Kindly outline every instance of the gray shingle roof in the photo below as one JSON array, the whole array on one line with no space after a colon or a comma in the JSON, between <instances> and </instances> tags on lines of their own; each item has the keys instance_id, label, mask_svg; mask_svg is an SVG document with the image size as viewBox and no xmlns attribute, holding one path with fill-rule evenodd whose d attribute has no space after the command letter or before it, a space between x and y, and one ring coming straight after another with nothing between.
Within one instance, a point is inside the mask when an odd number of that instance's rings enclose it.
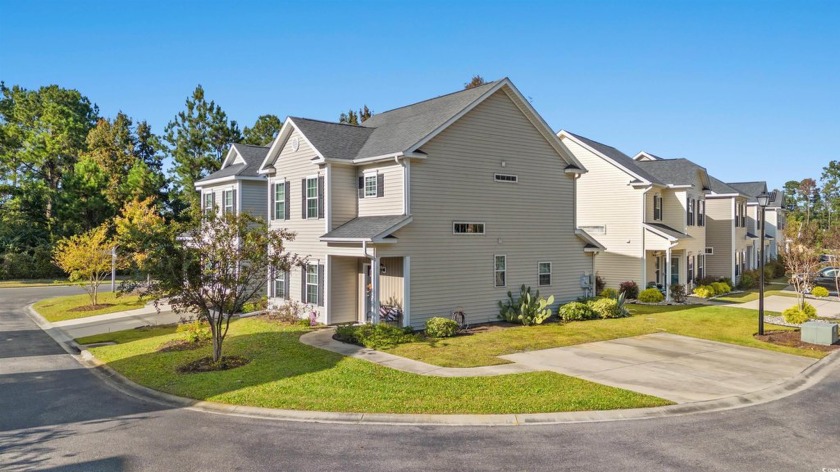
<instances>
[{"instance_id":1,"label":"gray shingle roof","mask_svg":"<svg viewBox=\"0 0 840 472\"><path fill-rule=\"evenodd\" d=\"M710 175L711 187L712 192L716 194L740 194L740 191L732 187L720 180Z\"/></svg>"},{"instance_id":2,"label":"gray shingle roof","mask_svg":"<svg viewBox=\"0 0 840 472\"><path fill-rule=\"evenodd\" d=\"M654 228L659 231L673 238L678 239L694 239L690 236L666 225L659 223L644 223L644 225Z\"/></svg>"},{"instance_id":3,"label":"gray shingle roof","mask_svg":"<svg viewBox=\"0 0 840 472\"><path fill-rule=\"evenodd\" d=\"M748 202L753 203L757 203L757 199L755 197L760 194L767 191L767 186L765 181L755 181L753 182L744 182L726 183L731 187L737 190L748 197Z\"/></svg>"},{"instance_id":4,"label":"gray shingle roof","mask_svg":"<svg viewBox=\"0 0 840 472\"><path fill-rule=\"evenodd\" d=\"M201 179L195 182L197 184L221 178L234 176L255 177L260 177L258 171L269 150L269 147L257 146L237 143L232 146L245 161L245 164L232 164Z\"/></svg>"},{"instance_id":5,"label":"gray shingle roof","mask_svg":"<svg viewBox=\"0 0 840 472\"><path fill-rule=\"evenodd\" d=\"M404 223L412 217L404 215L388 215L386 216L376 216L358 217L321 236L321 239L365 239L369 240L377 237L388 236L384 233Z\"/></svg>"},{"instance_id":6,"label":"gray shingle roof","mask_svg":"<svg viewBox=\"0 0 840 472\"><path fill-rule=\"evenodd\" d=\"M615 161L615 162L648 181L655 184L665 184L658 179L639 166L639 163L627 155L615 148L607 145L576 134L566 131L571 135L577 138L600 153Z\"/></svg>"},{"instance_id":7,"label":"gray shingle roof","mask_svg":"<svg viewBox=\"0 0 840 472\"><path fill-rule=\"evenodd\" d=\"M357 157L362 147L374 131L373 129L360 126L322 121L296 117L290 117L300 130L313 145L326 159L346 159L351 160Z\"/></svg>"},{"instance_id":8,"label":"gray shingle roof","mask_svg":"<svg viewBox=\"0 0 840 472\"><path fill-rule=\"evenodd\" d=\"M682 158L676 159L660 159L652 161L636 161L639 166L665 184L676 185L691 185L695 183L698 170L706 174L706 169L687 159Z\"/></svg>"},{"instance_id":9,"label":"gray shingle roof","mask_svg":"<svg viewBox=\"0 0 840 472\"><path fill-rule=\"evenodd\" d=\"M770 196L776 197L769 203L768 207L781 208L783 204L784 198L784 192L777 189L774 189Z\"/></svg>"}]
</instances>

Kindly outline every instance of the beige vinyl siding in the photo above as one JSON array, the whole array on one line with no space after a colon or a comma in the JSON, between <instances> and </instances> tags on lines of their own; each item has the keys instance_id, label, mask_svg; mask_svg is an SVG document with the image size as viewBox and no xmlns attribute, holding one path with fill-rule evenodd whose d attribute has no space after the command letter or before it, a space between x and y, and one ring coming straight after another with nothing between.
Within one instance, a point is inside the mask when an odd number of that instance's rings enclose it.
<instances>
[{"instance_id":1,"label":"beige vinyl siding","mask_svg":"<svg viewBox=\"0 0 840 472\"><path fill-rule=\"evenodd\" d=\"M330 174L329 183L330 187L328 207L331 212L332 227L330 229L336 228L353 219L357 216L358 207L357 190L357 171L356 167L347 165L338 165L332 164L329 169Z\"/></svg>"},{"instance_id":2,"label":"beige vinyl siding","mask_svg":"<svg viewBox=\"0 0 840 472\"><path fill-rule=\"evenodd\" d=\"M381 164L365 166L358 169L356 179L356 188L358 188L358 177L364 177L365 175L384 174L384 195L381 197L367 197L358 199L358 216L399 215L404 214L403 207L403 170L401 165L392 162L388 164Z\"/></svg>"},{"instance_id":3,"label":"beige vinyl siding","mask_svg":"<svg viewBox=\"0 0 840 472\"><path fill-rule=\"evenodd\" d=\"M418 328L430 317L444 315L459 307L466 312L470 323L496 321L498 313L497 301L504 299L508 290L517 292L521 283L540 290L543 295L556 295L556 304L580 296L579 277L591 270L591 258L583 252L583 245L574 234L574 181L564 173L565 163L503 91L498 91L421 148L429 158L411 162L411 211L413 222L395 233L399 243L376 247L377 254L383 256L411 255L410 280L410 322ZM486 235L452 235L452 221L485 222ZM507 255L507 287L494 287L493 262L496 254ZM552 262L552 286L539 288L537 266L540 261ZM495 172L518 175L519 184L494 183Z\"/></svg>"},{"instance_id":4,"label":"beige vinyl siding","mask_svg":"<svg viewBox=\"0 0 840 472\"><path fill-rule=\"evenodd\" d=\"M404 299L403 294L404 290L403 281L403 258L383 257L380 261L381 266L385 268L385 274L380 274L380 301L381 305L397 305L402 308Z\"/></svg>"},{"instance_id":5,"label":"beige vinyl siding","mask_svg":"<svg viewBox=\"0 0 840 472\"><path fill-rule=\"evenodd\" d=\"M600 234L596 231L589 231L590 235L607 249L594 257L595 272L605 281L606 287L617 288L621 282L629 280L639 280L642 269L641 257L643 244L641 227L643 190L634 188L630 185L631 177L625 172L570 139L563 140L567 147L588 171L577 180L577 223L579 227L594 226L606 226L606 233Z\"/></svg>"},{"instance_id":6,"label":"beige vinyl siding","mask_svg":"<svg viewBox=\"0 0 840 472\"><path fill-rule=\"evenodd\" d=\"M358 276L358 258L329 256L329 285L330 291L327 303L329 304L329 323L350 323L358 321L358 310L359 286L357 282Z\"/></svg>"},{"instance_id":7,"label":"beige vinyl siding","mask_svg":"<svg viewBox=\"0 0 840 472\"><path fill-rule=\"evenodd\" d=\"M326 264L326 244L319 241L320 236L326 233L326 219L302 219L302 193L301 180L310 176L325 175L325 170L310 161L316 155L297 129L291 134L274 165L276 170L275 178L289 180L290 216L288 220L270 221L270 227L275 229L286 228L296 234L295 240L286 243L287 251L308 257L311 264ZM291 299L301 301L301 269L295 267L290 274L290 290L289 294ZM294 137L299 137L299 148L293 152L289 143ZM319 307L319 318L323 322L325 315L325 308Z\"/></svg>"},{"instance_id":8,"label":"beige vinyl siding","mask_svg":"<svg viewBox=\"0 0 840 472\"><path fill-rule=\"evenodd\" d=\"M215 197L215 204L217 208L217 215L221 215L224 207L223 197L223 193L228 190L236 190L238 184L235 182L228 182L205 187L201 192L201 196L202 212L203 210L203 201L205 193L213 193ZM237 204L235 201L234 212ZM241 197L238 194L237 199Z\"/></svg>"},{"instance_id":9,"label":"beige vinyl siding","mask_svg":"<svg viewBox=\"0 0 840 472\"><path fill-rule=\"evenodd\" d=\"M247 181L243 180L241 183L241 195L240 195L242 211L263 219L268 219L267 195L268 189L267 181Z\"/></svg>"},{"instance_id":10,"label":"beige vinyl siding","mask_svg":"<svg viewBox=\"0 0 840 472\"><path fill-rule=\"evenodd\" d=\"M706 228L706 246L714 248L714 255L706 256L706 273L711 276L732 278L734 274L734 252L733 243L734 221L734 202L732 198L712 198L706 200L706 211L707 215Z\"/></svg>"},{"instance_id":11,"label":"beige vinyl siding","mask_svg":"<svg viewBox=\"0 0 840 472\"><path fill-rule=\"evenodd\" d=\"M686 211L685 192L668 189L662 191L663 201L663 220L660 222L680 232L685 233L686 229Z\"/></svg>"}]
</instances>

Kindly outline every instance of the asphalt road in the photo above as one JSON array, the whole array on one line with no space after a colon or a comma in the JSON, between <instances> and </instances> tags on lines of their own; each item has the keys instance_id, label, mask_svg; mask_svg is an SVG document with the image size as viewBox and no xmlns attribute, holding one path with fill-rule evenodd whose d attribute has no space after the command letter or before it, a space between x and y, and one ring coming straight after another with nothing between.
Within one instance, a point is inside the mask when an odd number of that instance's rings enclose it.
<instances>
[{"instance_id":1,"label":"asphalt road","mask_svg":"<svg viewBox=\"0 0 840 472\"><path fill-rule=\"evenodd\" d=\"M37 288L29 289L0 289L0 470L94 471L99 470L205 471L272 470L292 471L499 470L607 470L611 471L706 470L820 471L840 468L840 368L832 372L822 383L806 391L768 404L731 411L648 420L542 426L476 428L320 424L252 419L173 409L132 398L108 387L63 351L25 315L23 307L40 298L78 290L70 288Z\"/></svg>"}]
</instances>

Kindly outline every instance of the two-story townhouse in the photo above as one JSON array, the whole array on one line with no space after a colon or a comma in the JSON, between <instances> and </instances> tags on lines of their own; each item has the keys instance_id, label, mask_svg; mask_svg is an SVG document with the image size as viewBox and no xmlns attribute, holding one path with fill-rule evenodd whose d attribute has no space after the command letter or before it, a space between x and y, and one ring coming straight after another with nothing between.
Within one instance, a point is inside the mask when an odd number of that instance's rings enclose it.
<instances>
[{"instance_id":1,"label":"two-story townhouse","mask_svg":"<svg viewBox=\"0 0 840 472\"><path fill-rule=\"evenodd\" d=\"M727 184L740 192L747 197L747 237L750 242L747 249L747 265L748 269L753 270L759 268L760 264L760 208L758 204L757 196L763 193L767 193L767 186L765 181L755 181L753 182L731 182ZM775 240L775 225L771 225L765 224L765 261L770 260L772 250L776 247ZM765 218L773 211L770 205L767 206L770 211L765 210Z\"/></svg>"},{"instance_id":2,"label":"two-story townhouse","mask_svg":"<svg viewBox=\"0 0 840 472\"><path fill-rule=\"evenodd\" d=\"M578 180L576 202L579 226L606 248L594 258L596 271L608 287L617 288L621 282L633 280L644 287L650 283L659 287L670 297L669 286L676 284L689 285L704 270L705 227L704 196L710 185L705 169L687 160L664 160L643 152L635 159L608 145L565 131L560 131L558 135L565 146L589 171Z\"/></svg>"},{"instance_id":3,"label":"two-story townhouse","mask_svg":"<svg viewBox=\"0 0 840 472\"><path fill-rule=\"evenodd\" d=\"M774 239L774 244L769 245L767 256L769 260L778 259L780 253L784 250L786 241L784 235L784 231L786 227L786 218L784 204L784 194L782 190L775 189L771 194L771 199L765 211L765 233Z\"/></svg>"},{"instance_id":4,"label":"two-story townhouse","mask_svg":"<svg viewBox=\"0 0 840 472\"><path fill-rule=\"evenodd\" d=\"M707 247L706 252L707 272L709 276L730 278L736 284L741 273L749 267L748 256L748 249L753 246L755 234L748 234L747 227L748 218L747 213L748 196L720 180L710 176L712 192L706 196L707 229L706 234Z\"/></svg>"},{"instance_id":5,"label":"two-story townhouse","mask_svg":"<svg viewBox=\"0 0 840 472\"><path fill-rule=\"evenodd\" d=\"M266 177L258 173L259 168L270 148L243 144L233 144L226 155L219 170L195 182L195 188L200 193L202 213L207 214L213 212L218 214L247 212L253 216L264 218L267 212L267 201L266 197L267 181Z\"/></svg>"},{"instance_id":6,"label":"two-story townhouse","mask_svg":"<svg viewBox=\"0 0 840 472\"><path fill-rule=\"evenodd\" d=\"M374 321L380 316L401 318L402 325L420 327L431 316L448 316L457 309L466 313L468 323L495 321L498 313L497 302L524 284L556 298L555 305L582 295L582 284L590 281L593 268L592 254L601 249L596 242L575 227L575 181L586 169L567 151L536 111L507 78L502 80L377 114L357 126L290 117L285 122L259 171L269 177L270 225L297 233L287 249L309 258L306 268L275 274L268 293L273 304L297 301L316 306L320 321L328 324Z\"/></svg>"}]
</instances>

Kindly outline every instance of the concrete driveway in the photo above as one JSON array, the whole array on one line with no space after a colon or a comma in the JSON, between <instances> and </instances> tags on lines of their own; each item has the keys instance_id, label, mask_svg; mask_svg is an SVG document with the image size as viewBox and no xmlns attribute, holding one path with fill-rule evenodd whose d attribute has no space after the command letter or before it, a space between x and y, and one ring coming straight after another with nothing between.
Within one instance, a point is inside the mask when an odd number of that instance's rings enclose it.
<instances>
[{"instance_id":1,"label":"concrete driveway","mask_svg":"<svg viewBox=\"0 0 840 472\"><path fill-rule=\"evenodd\" d=\"M664 333L648 335L500 356L510 361L664 398L679 403L717 399L759 390L780 383L797 374L815 362L815 359Z\"/></svg>"},{"instance_id":2,"label":"concrete driveway","mask_svg":"<svg viewBox=\"0 0 840 472\"><path fill-rule=\"evenodd\" d=\"M817 309L817 316L825 318L840 318L840 301L832 297L833 298L806 298L806 301ZM797 299L793 297L789 297L774 295L765 298L765 310L780 313L786 309L795 305ZM759 301L755 300L750 302L726 305L732 307L758 310Z\"/></svg>"}]
</instances>

